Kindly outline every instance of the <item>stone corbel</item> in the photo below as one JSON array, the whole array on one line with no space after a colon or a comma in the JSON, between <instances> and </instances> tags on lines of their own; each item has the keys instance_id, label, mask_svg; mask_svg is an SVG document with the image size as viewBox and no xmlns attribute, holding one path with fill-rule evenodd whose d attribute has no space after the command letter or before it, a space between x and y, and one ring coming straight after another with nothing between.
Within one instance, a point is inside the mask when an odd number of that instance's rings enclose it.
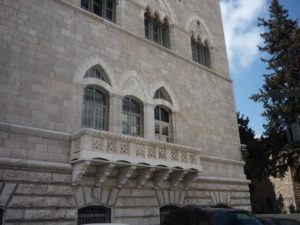
<instances>
[{"instance_id":1,"label":"stone corbel","mask_svg":"<svg viewBox=\"0 0 300 225\"><path fill-rule=\"evenodd\" d=\"M127 166L119 168L118 180L117 184L118 188L122 188L126 183L128 180L132 175L136 168L136 166Z\"/></svg>"},{"instance_id":2,"label":"stone corbel","mask_svg":"<svg viewBox=\"0 0 300 225\"><path fill-rule=\"evenodd\" d=\"M183 180L184 188L187 189L189 188L190 184L196 180L199 176L199 172L194 172L186 174Z\"/></svg>"},{"instance_id":3,"label":"stone corbel","mask_svg":"<svg viewBox=\"0 0 300 225\"><path fill-rule=\"evenodd\" d=\"M155 189L159 188L159 187L162 183L162 182L167 180L172 172L172 169L163 169L159 171L157 171L154 175L154 177L153 181L154 187Z\"/></svg>"},{"instance_id":4,"label":"stone corbel","mask_svg":"<svg viewBox=\"0 0 300 225\"><path fill-rule=\"evenodd\" d=\"M174 188L178 187L178 186L182 181L184 177L187 173L189 171L183 170L181 171L179 171L173 172L170 178L170 188Z\"/></svg>"},{"instance_id":5,"label":"stone corbel","mask_svg":"<svg viewBox=\"0 0 300 225\"><path fill-rule=\"evenodd\" d=\"M95 185L97 186L101 186L101 184L105 182L107 178L111 173L113 169L115 166L115 164L111 163L107 163L109 164L105 164L98 167L97 170L95 181Z\"/></svg>"},{"instance_id":6,"label":"stone corbel","mask_svg":"<svg viewBox=\"0 0 300 225\"><path fill-rule=\"evenodd\" d=\"M136 186L137 188L141 188L145 185L146 181L150 178L152 174L155 170L155 168L151 167L153 168L148 168L140 169L138 172L136 180Z\"/></svg>"},{"instance_id":7,"label":"stone corbel","mask_svg":"<svg viewBox=\"0 0 300 225\"><path fill-rule=\"evenodd\" d=\"M77 163L73 166L72 177L72 184L75 185L80 184L81 181L88 168L91 164L91 161L82 161Z\"/></svg>"}]
</instances>

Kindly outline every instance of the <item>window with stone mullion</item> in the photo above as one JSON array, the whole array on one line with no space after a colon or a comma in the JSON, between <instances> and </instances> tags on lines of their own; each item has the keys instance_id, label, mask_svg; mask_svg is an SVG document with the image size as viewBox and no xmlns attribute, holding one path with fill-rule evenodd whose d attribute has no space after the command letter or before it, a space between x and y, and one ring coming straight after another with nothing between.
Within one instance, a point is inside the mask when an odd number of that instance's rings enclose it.
<instances>
[{"instance_id":1,"label":"window with stone mullion","mask_svg":"<svg viewBox=\"0 0 300 225\"><path fill-rule=\"evenodd\" d=\"M140 104L131 98L127 97L123 99L123 123L122 121L123 126L122 130L124 134L126 134L134 136L141 136L142 134L142 125L141 120L142 122L141 106Z\"/></svg>"},{"instance_id":2,"label":"window with stone mullion","mask_svg":"<svg viewBox=\"0 0 300 225\"><path fill-rule=\"evenodd\" d=\"M81 0L81 6L82 8L92 12L97 15L106 19L112 22L115 20L115 1L113 0Z\"/></svg>"},{"instance_id":3,"label":"window with stone mullion","mask_svg":"<svg viewBox=\"0 0 300 225\"><path fill-rule=\"evenodd\" d=\"M155 120L155 136L156 140L165 141L165 142L169 142L171 141L170 136L170 129L169 114L166 110L160 107L156 107L155 110L154 114Z\"/></svg>"}]
</instances>

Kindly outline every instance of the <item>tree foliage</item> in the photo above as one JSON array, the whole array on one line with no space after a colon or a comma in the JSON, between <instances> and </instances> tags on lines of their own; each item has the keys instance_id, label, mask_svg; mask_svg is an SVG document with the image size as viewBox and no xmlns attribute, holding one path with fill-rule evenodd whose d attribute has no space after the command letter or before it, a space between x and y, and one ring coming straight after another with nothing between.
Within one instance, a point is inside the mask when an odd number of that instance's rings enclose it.
<instances>
[{"instance_id":1,"label":"tree foliage","mask_svg":"<svg viewBox=\"0 0 300 225\"><path fill-rule=\"evenodd\" d=\"M287 139L287 132L289 124L296 120L296 116L300 111L300 34L300 30L297 24L297 20L293 20L289 19L288 11L279 4L278 0L272 0L269 10L270 15L269 19L259 18L258 26L263 27L266 31L260 35L263 39L263 45L259 46L259 50L268 56L262 59L267 65L268 74L264 74L264 84L257 94L250 97L255 101L262 103L265 110L263 114L268 123L264 125L265 131L263 136L260 141L261 148L264 148L265 153L269 158L265 165L264 172L274 176L283 176L289 165L292 165L299 156L292 151L293 146L289 145Z\"/></svg>"}]
</instances>

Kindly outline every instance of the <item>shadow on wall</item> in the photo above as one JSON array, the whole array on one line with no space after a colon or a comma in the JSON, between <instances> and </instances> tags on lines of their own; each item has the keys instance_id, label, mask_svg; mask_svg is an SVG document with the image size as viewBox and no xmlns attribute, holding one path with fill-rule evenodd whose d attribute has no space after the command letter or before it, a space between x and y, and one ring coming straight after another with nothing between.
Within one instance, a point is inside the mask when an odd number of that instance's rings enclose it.
<instances>
[{"instance_id":1,"label":"shadow on wall","mask_svg":"<svg viewBox=\"0 0 300 225\"><path fill-rule=\"evenodd\" d=\"M291 199L284 199L283 195L280 193L278 197L276 197L274 186L270 179L265 179L261 181L253 181L249 186L250 192L250 196L252 208L252 212L255 214L265 214L276 213L280 214L285 213L295 213L297 212L296 208L293 204L287 205L284 203Z\"/></svg>"}]
</instances>

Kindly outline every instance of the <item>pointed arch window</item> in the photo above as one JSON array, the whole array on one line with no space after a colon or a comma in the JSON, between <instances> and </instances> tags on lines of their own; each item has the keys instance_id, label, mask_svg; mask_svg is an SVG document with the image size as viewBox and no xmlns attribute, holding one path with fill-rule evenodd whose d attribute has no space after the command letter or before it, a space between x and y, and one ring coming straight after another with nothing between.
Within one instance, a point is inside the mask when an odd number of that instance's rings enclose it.
<instances>
[{"instance_id":1,"label":"pointed arch window","mask_svg":"<svg viewBox=\"0 0 300 225\"><path fill-rule=\"evenodd\" d=\"M91 86L89 86L84 89L83 110L83 114L82 121L83 127L87 127L102 130L107 130L108 118L108 94L101 90L97 89L98 88Z\"/></svg>"},{"instance_id":2,"label":"pointed arch window","mask_svg":"<svg viewBox=\"0 0 300 225\"><path fill-rule=\"evenodd\" d=\"M123 100L123 107L122 105L123 113L122 130L123 134L131 135L136 136L142 136L142 120L143 116L142 109L142 104L138 102L138 101L131 97L125 97Z\"/></svg>"},{"instance_id":3,"label":"pointed arch window","mask_svg":"<svg viewBox=\"0 0 300 225\"><path fill-rule=\"evenodd\" d=\"M92 67L85 73L84 78L94 78L99 79L109 84L110 86L110 81L107 75L103 69L98 65Z\"/></svg>"},{"instance_id":4,"label":"pointed arch window","mask_svg":"<svg viewBox=\"0 0 300 225\"><path fill-rule=\"evenodd\" d=\"M77 223L79 225L83 224L110 223L111 221L111 209L106 207L100 206L87 206L89 207L85 207L78 210L78 214Z\"/></svg>"},{"instance_id":5,"label":"pointed arch window","mask_svg":"<svg viewBox=\"0 0 300 225\"><path fill-rule=\"evenodd\" d=\"M171 103L172 103L170 95L168 93L165 88L162 87L160 88L156 91L154 95L154 99L162 99L167 101Z\"/></svg>"},{"instance_id":6,"label":"pointed arch window","mask_svg":"<svg viewBox=\"0 0 300 225\"><path fill-rule=\"evenodd\" d=\"M115 22L116 18L116 0L81 0L81 7L86 10L91 12L112 22Z\"/></svg>"},{"instance_id":7,"label":"pointed arch window","mask_svg":"<svg viewBox=\"0 0 300 225\"><path fill-rule=\"evenodd\" d=\"M159 20L158 16L153 17L155 18L150 17L150 13L148 11L144 14L144 18L145 36L146 38L154 42L167 48L171 48L170 47L169 26L168 21L165 19L163 23Z\"/></svg>"},{"instance_id":8,"label":"pointed arch window","mask_svg":"<svg viewBox=\"0 0 300 225\"><path fill-rule=\"evenodd\" d=\"M155 128L155 136L156 140L167 142L170 142L171 140L171 130L170 115L169 111L164 108L160 106L156 106L154 110Z\"/></svg>"},{"instance_id":9,"label":"pointed arch window","mask_svg":"<svg viewBox=\"0 0 300 225\"><path fill-rule=\"evenodd\" d=\"M211 67L210 58L210 53L209 48L207 43L203 44L202 44L200 40L196 40L193 38L191 39L192 51L193 61L197 62L198 63L207 67Z\"/></svg>"}]
</instances>

